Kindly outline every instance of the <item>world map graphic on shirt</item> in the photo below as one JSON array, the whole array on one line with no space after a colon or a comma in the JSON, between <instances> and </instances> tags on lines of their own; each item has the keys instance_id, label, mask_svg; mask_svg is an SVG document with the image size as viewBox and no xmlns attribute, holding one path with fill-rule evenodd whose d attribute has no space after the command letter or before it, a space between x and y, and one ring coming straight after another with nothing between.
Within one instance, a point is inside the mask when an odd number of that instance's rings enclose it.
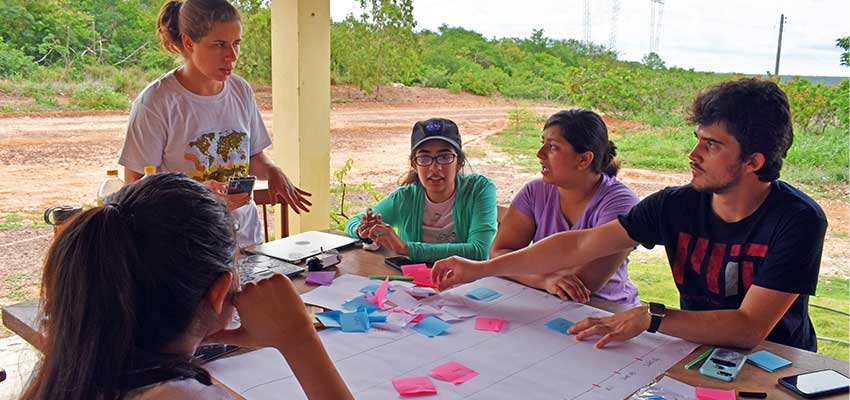
<instances>
[{"instance_id":1,"label":"world map graphic on shirt","mask_svg":"<svg viewBox=\"0 0 850 400\"><path fill-rule=\"evenodd\" d=\"M248 133L241 131L228 130L220 132L209 132L201 134L188 143L188 151L184 154L184 158L194 163L194 171L188 175L200 181L213 180L221 182L226 182L228 178L236 176L244 176L248 174L249 164L249 148Z\"/></svg>"}]
</instances>

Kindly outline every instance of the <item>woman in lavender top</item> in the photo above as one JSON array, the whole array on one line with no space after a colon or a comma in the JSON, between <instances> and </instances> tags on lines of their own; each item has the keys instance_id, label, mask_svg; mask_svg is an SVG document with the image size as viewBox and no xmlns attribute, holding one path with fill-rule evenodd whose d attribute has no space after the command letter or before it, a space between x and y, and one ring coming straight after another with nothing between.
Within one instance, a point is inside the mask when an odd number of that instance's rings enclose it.
<instances>
[{"instance_id":1,"label":"woman in lavender top","mask_svg":"<svg viewBox=\"0 0 850 400\"><path fill-rule=\"evenodd\" d=\"M608 138L607 129L601 117L592 111L583 109L571 109L554 113L544 124L542 143L537 155L542 167L542 176L527 183L515 197L499 228L490 250L491 258L523 248L548 236L563 231L586 229L607 223L628 212L638 201L637 195L616 178L619 166L615 160L616 148ZM543 289L564 299L587 302L591 293L608 300L632 306L639 305L637 289L627 275L628 251L589 262L579 268L539 276L529 275L516 276L515 279L527 285Z\"/></svg>"}]
</instances>

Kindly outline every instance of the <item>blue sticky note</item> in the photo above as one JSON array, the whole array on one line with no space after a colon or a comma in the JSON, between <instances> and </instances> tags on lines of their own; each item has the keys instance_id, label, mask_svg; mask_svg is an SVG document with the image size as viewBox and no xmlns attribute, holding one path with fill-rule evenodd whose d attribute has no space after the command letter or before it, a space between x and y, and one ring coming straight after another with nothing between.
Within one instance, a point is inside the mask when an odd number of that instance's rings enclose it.
<instances>
[{"instance_id":1,"label":"blue sticky note","mask_svg":"<svg viewBox=\"0 0 850 400\"><path fill-rule=\"evenodd\" d=\"M378 289L380 285L378 284L373 284L364 287L359 290L362 293L373 293Z\"/></svg>"},{"instance_id":2,"label":"blue sticky note","mask_svg":"<svg viewBox=\"0 0 850 400\"><path fill-rule=\"evenodd\" d=\"M544 324L545 327L547 328L565 335L571 335L567 331L574 323L565 319L561 318L556 318Z\"/></svg>"},{"instance_id":3,"label":"blue sticky note","mask_svg":"<svg viewBox=\"0 0 850 400\"><path fill-rule=\"evenodd\" d=\"M358 312L344 313L340 315L340 322L342 332L365 332L370 328L370 324L368 314L364 311L356 311Z\"/></svg>"},{"instance_id":4,"label":"blue sticky note","mask_svg":"<svg viewBox=\"0 0 850 400\"><path fill-rule=\"evenodd\" d=\"M359 296L341 305L347 310L354 311L358 310L358 308L363 307L370 307L375 308L375 305L364 297L363 296Z\"/></svg>"},{"instance_id":5,"label":"blue sticky note","mask_svg":"<svg viewBox=\"0 0 850 400\"><path fill-rule=\"evenodd\" d=\"M370 323L383 323L387 321L387 317L383 315L377 314L369 314L368 317Z\"/></svg>"},{"instance_id":6,"label":"blue sticky note","mask_svg":"<svg viewBox=\"0 0 850 400\"><path fill-rule=\"evenodd\" d=\"M429 316L413 326L413 329L420 333L429 337L437 336L441 334L447 330L451 325L435 317Z\"/></svg>"},{"instance_id":7,"label":"blue sticky note","mask_svg":"<svg viewBox=\"0 0 850 400\"><path fill-rule=\"evenodd\" d=\"M339 320L342 312L335 310L317 313L315 314L316 318L327 328L337 328L341 327Z\"/></svg>"},{"instance_id":8,"label":"blue sticky note","mask_svg":"<svg viewBox=\"0 0 850 400\"><path fill-rule=\"evenodd\" d=\"M775 354L765 350L761 350L750 354L747 357L747 361L769 372L772 372L778 369L791 365L792 362Z\"/></svg>"},{"instance_id":9,"label":"blue sticky note","mask_svg":"<svg viewBox=\"0 0 850 400\"><path fill-rule=\"evenodd\" d=\"M359 290L362 293L366 294L367 293L372 294L381 286L378 284L372 284L374 285L369 285L364 287ZM388 292L389 293L395 292L394 291L394 289L390 288L389 287Z\"/></svg>"},{"instance_id":10,"label":"blue sticky note","mask_svg":"<svg viewBox=\"0 0 850 400\"><path fill-rule=\"evenodd\" d=\"M492 289L481 287L470 291L466 295L466 296L475 300L486 302L492 301L502 295L500 293Z\"/></svg>"}]
</instances>

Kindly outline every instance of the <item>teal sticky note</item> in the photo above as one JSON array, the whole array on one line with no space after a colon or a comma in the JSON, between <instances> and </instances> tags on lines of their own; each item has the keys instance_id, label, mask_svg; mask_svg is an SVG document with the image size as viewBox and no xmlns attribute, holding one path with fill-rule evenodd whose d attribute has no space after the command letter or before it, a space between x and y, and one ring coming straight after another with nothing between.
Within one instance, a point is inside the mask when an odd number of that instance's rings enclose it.
<instances>
[{"instance_id":1,"label":"teal sticky note","mask_svg":"<svg viewBox=\"0 0 850 400\"><path fill-rule=\"evenodd\" d=\"M556 318L544 324L545 327L547 328L565 335L571 335L567 331L574 323L565 319L561 318Z\"/></svg>"},{"instance_id":2,"label":"teal sticky note","mask_svg":"<svg viewBox=\"0 0 850 400\"><path fill-rule=\"evenodd\" d=\"M775 354L765 350L761 350L750 354L747 357L747 361L769 372L772 372L778 369L791 365L792 362Z\"/></svg>"},{"instance_id":3,"label":"teal sticky note","mask_svg":"<svg viewBox=\"0 0 850 400\"><path fill-rule=\"evenodd\" d=\"M369 314L368 317L370 323L384 323L387 321L387 317L383 315L377 314Z\"/></svg>"},{"instance_id":4,"label":"teal sticky note","mask_svg":"<svg viewBox=\"0 0 850 400\"><path fill-rule=\"evenodd\" d=\"M374 294L374 292L378 289L380 285L378 284L374 284L363 287L359 290L360 292L365 294L367 293ZM395 289L389 288L388 293L393 293Z\"/></svg>"},{"instance_id":5,"label":"teal sticky note","mask_svg":"<svg viewBox=\"0 0 850 400\"><path fill-rule=\"evenodd\" d=\"M486 302L492 301L502 295L500 293L492 289L481 287L470 291L466 295L466 296L475 300Z\"/></svg>"},{"instance_id":6,"label":"teal sticky note","mask_svg":"<svg viewBox=\"0 0 850 400\"><path fill-rule=\"evenodd\" d=\"M356 311L358 312L344 313L340 314L340 322L342 332L365 332L370 328L370 324L368 314L364 311Z\"/></svg>"},{"instance_id":7,"label":"teal sticky note","mask_svg":"<svg viewBox=\"0 0 850 400\"><path fill-rule=\"evenodd\" d=\"M373 293L378 289L380 285L378 284L373 284L364 287L359 290L362 293Z\"/></svg>"},{"instance_id":8,"label":"teal sticky note","mask_svg":"<svg viewBox=\"0 0 850 400\"><path fill-rule=\"evenodd\" d=\"M347 310L354 311L358 310L358 308L363 307L370 307L375 308L375 305L368 300L364 296L359 296L341 305Z\"/></svg>"},{"instance_id":9,"label":"teal sticky note","mask_svg":"<svg viewBox=\"0 0 850 400\"><path fill-rule=\"evenodd\" d=\"M447 330L451 325L433 316L428 316L430 317L425 318L415 325L414 324L413 329L420 333L429 337L437 336L441 334Z\"/></svg>"},{"instance_id":10,"label":"teal sticky note","mask_svg":"<svg viewBox=\"0 0 850 400\"><path fill-rule=\"evenodd\" d=\"M335 310L317 313L315 314L316 318L327 328L337 328L341 327L339 320L342 312Z\"/></svg>"}]
</instances>

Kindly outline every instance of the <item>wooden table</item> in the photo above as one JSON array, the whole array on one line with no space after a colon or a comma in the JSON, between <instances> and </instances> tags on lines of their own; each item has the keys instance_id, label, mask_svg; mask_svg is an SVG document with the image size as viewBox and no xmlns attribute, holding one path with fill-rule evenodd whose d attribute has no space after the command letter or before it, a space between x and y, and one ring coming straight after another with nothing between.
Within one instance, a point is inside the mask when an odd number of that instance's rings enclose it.
<instances>
[{"instance_id":1,"label":"wooden table","mask_svg":"<svg viewBox=\"0 0 850 400\"><path fill-rule=\"evenodd\" d=\"M764 392L768 393L768 399L799 399L776 382L778 378L799 373L827 369L833 369L847 375L850 368L847 362L830 357L770 342L764 342L752 351L765 349L792 361L792 365L771 374L748 363L744 366L734 382L728 383L699 374L697 366L686 371L683 365L705 351L709 347L701 346L688 356L666 371L667 375L694 386ZM38 301L30 301L5 307L2 311L3 324L37 348L41 349L42 335L37 331L38 309ZM390 254L382 252L370 252L355 248L341 251L342 261L335 268L338 276L345 273L361 275L398 274L398 271L384 264L383 259ZM592 296L590 305L613 312L625 309L622 305ZM300 294L311 290L316 286L307 285L303 277L299 277L292 280ZM847 399L847 394L826 397L828 399Z\"/></svg>"}]
</instances>

